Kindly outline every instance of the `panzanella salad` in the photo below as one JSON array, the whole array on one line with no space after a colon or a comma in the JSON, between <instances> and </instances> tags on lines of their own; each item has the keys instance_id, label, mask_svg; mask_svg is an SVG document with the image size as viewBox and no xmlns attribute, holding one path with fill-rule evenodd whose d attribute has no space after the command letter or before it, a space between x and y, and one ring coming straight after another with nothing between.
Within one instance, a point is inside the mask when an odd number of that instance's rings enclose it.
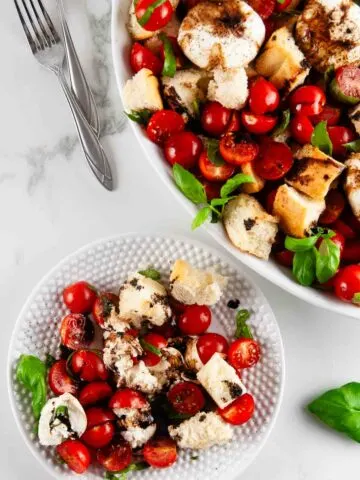
<instances>
[{"instance_id":1,"label":"panzanella salad","mask_svg":"<svg viewBox=\"0 0 360 480\"><path fill-rule=\"evenodd\" d=\"M292 268L294 276L300 284L332 290L342 300L360 305L360 7L358 1L348 0L205 0L134 0L130 5L128 29L133 41L129 59L134 75L124 86L123 99L128 116L143 126L150 140L159 145L167 162L172 166L175 184L190 201L200 207L191 227L195 229L206 222L221 222L232 244L242 251L267 260L271 254L282 265Z\"/></svg>"},{"instance_id":2,"label":"panzanella salad","mask_svg":"<svg viewBox=\"0 0 360 480\"><path fill-rule=\"evenodd\" d=\"M66 462L70 469L80 474L86 472L92 463L104 467L104 478L109 480L124 479L127 472L151 467L158 468L169 467L176 462L179 448L201 450L231 442L235 427L247 423L254 414L255 402L241 379L241 370L255 366L262 354L247 322L251 314L234 300L228 301L229 315L234 316L234 336L231 342L221 334L211 332L212 314L211 307L220 300L228 279L211 269L206 271L196 269L183 260L177 260L171 269L168 288L162 283L160 273L151 267L130 275L120 288L118 295L110 292L99 292L89 283L81 281L68 286L63 290L63 300L70 312L59 323L61 355L57 360L48 355L45 362L32 355L21 355L17 368L17 378L32 394L33 413L36 421L39 441L44 446L55 447L60 460ZM94 345L94 335L102 339L99 345ZM47 399L47 390L52 392L51 398Z\"/></svg>"}]
</instances>

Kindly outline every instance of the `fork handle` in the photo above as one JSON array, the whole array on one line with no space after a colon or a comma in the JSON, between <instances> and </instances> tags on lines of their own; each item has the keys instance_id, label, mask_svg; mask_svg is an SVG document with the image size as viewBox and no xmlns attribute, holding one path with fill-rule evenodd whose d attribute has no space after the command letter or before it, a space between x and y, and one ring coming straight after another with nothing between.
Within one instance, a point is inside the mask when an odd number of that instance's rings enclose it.
<instances>
[{"instance_id":1,"label":"fork handle","mask_svg":"<svg viewBox=\"0 0 360 480\"><path fill-rule=\"evenodd\" d=\"M91 169L101 184L108 190L113 190L113 182L112 175L109 163L105 153L94 130L88 122L79 103L69 87L62 71L61 70L56 72L62 88L70 106L75 122L81 144L86 158Z\"/></svg>"}]
</instances>

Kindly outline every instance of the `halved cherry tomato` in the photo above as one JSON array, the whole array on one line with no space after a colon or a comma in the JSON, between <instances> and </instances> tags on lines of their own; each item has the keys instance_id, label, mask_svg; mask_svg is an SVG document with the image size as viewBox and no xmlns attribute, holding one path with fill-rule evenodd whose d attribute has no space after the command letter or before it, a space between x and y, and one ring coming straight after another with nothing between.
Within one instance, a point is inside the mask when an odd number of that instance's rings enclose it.
<instances>
[{"instance_id":1,"label":"halved cherry tomato","mask_svg":"<svg viewBox=\"0 0 360 480\"><path fill-rule=\"evenodd\" d=\"M273 214L273 211L274 203L278 188L275 189L269 192L266 198L266 209L269 214Z\"/></svg>"},{"instance_id":2,"label":"halved cherry tomato","mask_svg":"<svg viewBox=\"0 0 360 480\"><path fill-rule=\"evenodd\" d=\"M108 398L112 395L112 389L108 383L104 382L92 382L83 387L79 394L79 401L83 406L87 406L92 405L96 403L102 402L104 400Z\"/></svg>"},{"instance_id":3,"label":"halved cherry tomato","mask_svg":"<svg viewBox=\"0 0 360 480\"><path fill-rule=\"evenodd\" d=\"M82 314L91 312L92 308L97 296L97 292L95 288L87 282L83 281L79 281L66 287L63 291L63 298L65 305L69 308L72 313L82 313Z\"/></svg>"},{"instance_id":4,"label":"halved cherry tomato","mask_svg":"<svg viewBox=\"0 0 360 480\"><path fill-rule=\"evenodd\" d=\"M145 397L139 392L135 390L128 388L123 388L125 389L120 389L115 392L111 398L109 402L109 407L113 409L124 409L122 408L140 409L145 408L149 406L149 404Z\"/></svg>"},{"instance_id":5,"label":"halved cherry tomato","mask_svg":"<svg viewBox=\"0 0 360 480\"><path fill-rule=\"evenodd\" d=\"M268 115L259 115L243 110L241 114L242 123L249 132L255 134L265 134L271 131L276 126L277 122L277 117Z\"/></svg>"},{"instance_id":6,"label":"halved cherry tomato","mask_svg":"<svg viewBox=\"0 0 360 480\"><path fill-rule=\"evenodd\" d=\"M327 126L332 126L336 125L339 121L341 114L341 109L327 105L325 105L323 109L319 114L311 116L310 118L311 122L315 125L322 121L326 121L327 122Z\"/></svg>"},{"instance_id":7,"label":"halved cherry tomato","mask_svg":"<svg viewBox=\"0 0 360 480\"><path fill-rule=\"evenodd\" d=\"M108 471L113 472L117 472L125 469L132 461L132 452L131 447L129 443L125 441L121 441L121 443L109 445L97 451L97 459L98 463L102 466Z\"/></svg>"},{"instance_id":8,"label":"halved cherry tomato","mask_svg":"<svg viewBox=\"0 0 360 480\"><path fill-rule=\"evenodd\" d=\"M331 189L326 198L326 208L319 218L319 223L325 225L329 225L336 221L339 218L345 207L345 197L340 191L336 189Z\"/></svg>"},{"instance_id":9,"label":"halved cherry tomato","mask_svg":"<svg viewBox=\"0 0 360 480\"><path fill-rule=\"evenodd\" d=\"M228 406L223 409L218 409L218 412L225 421L233 425L241 425L245 423L250 420L254 413L255 408L255 404L252 395L246 393L239 397L233 402Z\"/></svg>"},{"instance_id":10,"label":"halved cherry tomato","mask_svg":"<svg viewBox=\"0 0 360 480\"><path fill-rule=\"evenodd\" d=\"M93 339L94 335L94 328L92 323L89 318L81 314L71 313L63 318L60 327L60 331L61 343L68 348L74 350L81 348L86 348L90 344Z\"/></svg>"},{"instance_id":11,"label":"halved cherry tomato","mask_svg":"<svg viewBox=\"0 0 360 480\"><path fill-rule=\"evenodd\" d=\"M227 126L226 131L226 133L237 132L240 130L241 126L241 119L240 112L238 111L233 111L231 115L230 121Z\"/></svg>"},{"instance_id":12,"label":"halved cherry tomato","mask_svg":"<svg viewBox=\"0 0 360 480\"><path fill-rule=\"evenodd\" d=\"M360 240L347 240L346 244L345 245L342 257L343 262L355 264L356 263L360 263Z\"/></svg>"},{"instance_id":13,"label":"halved cherry tomato","mask_svg":"<svg viewBox=\"0 0 360 480\"><path fill-rule=\"evenodd\" d=\"M62 359L54 363L51 367L49 371L48 378L48 382L51 389L56 395L60 395L67 392L75 395L77 391L77 385L75 381L70 377L67 371L67 364L66 360Z\"/></svg>"},{"instance_id":14,"label":"halved cherry tomato","mask_svg":"<svg viewBox=\"0 0 360 480\"><path fill-rule=\"evenodd\" d=\"M300 144L303 145L311 143L311 139L314 129L313 125L308 117L302 114L296 114L291 120L289 126L292 137Z\"/></svg>"},{"instance_id":15,"label":"halved cherry tomato","mask_svg":"<svg viewBox=\"0 0 360 480\"><path fill-rule=\"evenodd\" d=\"M340 299L346 302L350 302L360 304L360 300L358 297L360 293L360 265L349 265L339 271L335 278L334 283L334 288L336 296Z\"/></svg>"},{"instance_id":16,"label":"halved cherry tomato","mask_svg":"<svg viewBox=\"0 0 360 480\"><path fill-rule=\"evenodd\" d=\"M271 16L271 15L274 11L275 10L276 0L248 0L247 3L259 14L262 19L266 19Z\"/></svg>"},{"instance_id":17,"label":"halved cherry tomato","mask_svg":"<svg viewBox=\"0 0 360 480\"><path fill-rule=\"evenodd\" d=\"M119 304L119 299L118 295L116 295L110 292L105 292L100 294L97 298L95 302L92 310L92 314L95 320L98 325L103 326L108 316L110 316L111 312L113 308L117 309Z\"/></svg>"},{"instance_id":18,"label":"halved cherry tomato","mask_svg":"<svg viewBox=\"0 0 360 480\"><path fill-rule=\"evenodd\" d=\"M149 333L143 337L143 340L150 345L151 345L160 350L167 346L167 339L162 336L156 333ZM152 352L145 347L145 351L143 356L143 360L146 366L154 366L158 364L161 360L161 356L157 355L157 354Z\"/></svg>"},{"instance_id":19,"label":"halved cherry tomato","mask_svg":"<svg viewBox=\"0 0 360 480\"><path fill-rule=\"evenodd\" d=\"M209 327L211 323L211 311L208 306L195 305L191 305L186 308L184 312L180 317L178 321L178 325L181 331L186 335L199 335L204 333Z\"/></svg>"},{"instance_id":20,"label":"halved cherry tomato","mask_svg":"<svg viewBox=\"0 0 360 480\"><path fill-rule=\"evenodd\" d=\"M260 76L260 77L255 78L253 82L251 82L249 90L249 106L251 111L256 114L261 115L275 111L278 107L280 102L280 97L279 93L277 89L271 82Z\"/></svg>"},{"instance_id":21,"label":"halved cherry tomato","mask_svg":"<svg viewBox=\"0 0 360 480\"><path fill-rule=\"evenodd\" d=\"M335 74L335 79L331 82L330 87L330 91L338 101L348 104L353 105L358 103L360 98L360 68L355 65L346 65L336 69Z\"/></svg>"},{"instance_id":22,"label":"halved cherry tomato","mask_svg":"<svg viewBox=\"0 0 360 480\"><path fill-rule=\"evenodd\" d=\"M67 440L62 443L56 447L56 451L58 455L62 458L71 470L79 474L84 473L88 468L91 462L91 456L89 451L87 447L82 443L78 440Z\"/></svg>"},{"instance_id":23,"label":"halved cherry tomato","mask_svg":"<svg viewBox=\"0 0 360 480\"><path fill-rule=\"evenodd\" d=\"M289 147L284 143L272 141L266 141L261 144L259 154L254 164L254 168L257 174L262 178L266 180L277 180L285 176L286 174L291 168L293 164L293 156Z\"/></svg>"},{"instance_id":24,"label":"halved cherry tomato","mask_svg":"<svg viewBox=\"0 0 360 480\"><path fill-rule=\"evenodd\" d=\"M115 432L115 428L112 422L106 422L105 423L91 427L88 426L87 429L82 436L81 439L84 443L93 448L100 448L104 447L109 444L112 440L114 436Z\"/></svg>"},{"instance_id":25,"label":"halved cherry tomato","mask_svg":"<svg viewBox=\"0 0 360 480\"><path fill-rule=\"evenodd\" d=\"M197 342L197 349L200 359L205 365L215 352L220 353L227 354L229 346L227 341L225 337L219 334L215 333L207 333L201 336L200 336Z\"/></svg>"},{"instance_id":26,"label":"halved cherry tomato","mask_svg":"<svg viewBox=\"0 0 360 480\"><path fill-rule=\"evenodd\" d=\"M352 239L356 238L356 233L353 228L346 224L343 220L339 218L332 224L332 228L341 233L345 238L346 239Z\"/></svg>"},{"instance_id":27,"label":"halved cherry tomato","mask_svg":"<svg viewBox=\"0 0 360 480\"><path fill-rule=\"evenodd\" d=\"M201 173L207 180L217 182L222 182L227 180L233 175L235 171L235 167L231 165L226 163L217 165L211 162L206 151L203 151L200 156L199 161L199 168Z\"/></svg>"},{"instance_id":28,"label":"halved cherry tomato","mask_svg":"<svg viewBox=\"0 0 360 480\"><path fill-rule=\"evenodd\" d=\"M345 156L348 152L343 145L352 141L355 140L356 136L350 128L341 126L331 126L327 129L331 141L333 146L333 154L336 156Z\"/></svg>"},{"instance_id":29,"label":"halved cherry tomato","mask_svg":"<svg viewBox=\"0 0 360 480\"><path fill-rule=\"evenodd\" d=\"M169 401L176 412L187 415L194 415L198 412L204 407L205 403L205 398L201 388L196 384L188 381L184 381L175 384L169 391L167 396Z\"/></svg>"},{"instance_id":30,"label":"halved cherry tomato","mask_svg":"<svg viewBox=\"0 0 360 480\"><path fill-rule=\"evenodd\" d=\"M207 102L204 106L202 110L201 117L201 123L203 130L207 133L212 136L218 137L225 132L230 121L232 116L231 110L223 106L219 102L213 101L215 102Z\"/></svg>"},{"instance_id":31,"label":"halved cherry tomato","mask_svg":"<svg viewBox=\"0 0 360 480\"><path fill-rule=\"evenodd\" d=\"M256 157L259 151L258 145L247 135L241 135L233 133L226 133L221 139L219 145L219 150L220 154L226 162L232 165L238 166L244 163L252 162Z\"/></svg>"},{"instance_id":32,"label":"halved cherry tomato","mask_svg":"<svg viewBox=\"0 0 360 480\"><path fill-rule=\"evenodd\" d=\"M285 10L289 7L292 1L293 0L283 0L283 1L281 4L278 0L276 3L276 10L277 12L281 12Z\"/></svg>"},{"instance_id":33,"label":"halved cherry tomato","mask_svg":"<svg viewBox=\"0 0 360 480\"><path fill-rule=\"evenodd\" d=\"M193 133L188 131L184 131L176 134L171 135L165 143L164 148L164 154L166 159L171 166L177 163L186 169L190 169L194 168L198 160L203 149L203 145L199 137Z\"/></svg>"},{"instance_id":34,"label":"halved cherry tomato","mask_svg":"<svg viewBox=\"0 0 360 480\"><path fill-rule=\"evenodd\" d=\"M343 235L339 232L334 231L335 233L335 235L329 239L333 242L333 243L339 247L340 251L340 257L341 259L343 254L345 243L345 239ZM320 238L316 244L317 248L321 248L320 247L323 242L323 238Z\"/></svg>"},{"instance_id":35,"label":"halved cherry tomato","mask_svg":"<svg viewBox=\"0 0 360 480\"><path fill-rule=\"evenodd\" d=\"M277 262L282 265L289 268L292 267L294 255L294 254L295 253L285 249L274 253L274 256Z\"/></svg>"},{"instance_id":36,"label":"halved cherry tomato","mask_svg":"<svg viewBox=\"0 0 360 480\"><path fill-rule=\"evenodd\" d=\"M307 116L317 115L322 111L324 106L326 102L326 97L324 91L320 87L313 85L306 85L298 88L291 94L290 99L290 108L293 113L298 113Z\"/></svg>"},{"instance_id":37,"label":"halved cherry tomato","mask_svg":"<svg viewBox=\"0 0 360 480\"><path fill-rule=\"evenodd\" d=\"M142 45L138 42L135 42L132 47L130 54L130 62L133 72L136 73L140 71L141 69L146 68L152 71L155 76L159 76L161 74L163 67L163 62L149 49Z\"/></svg>"},{"instance_id":38,"label":"halved cherry tomato","mask_svg":"<svg viewBox=\"0 0 360 480\"><path fill-rule=\"evenodd\" d=\"M260 358L261 352L259 344L255 340L248 338L239 338L230 344L228 354L228 360L231 365L236 369L240 369L249 368L256 364Z\"/></svg>"},{"instance_id":39,"label":"halved cherry tomato","mask_svg":"<svg viewBox=\"0 0 360 480\"><path fill-rule=\"evenodd\" d=\"M150 140L159 145L161 145L172 135L183 131L185 127L185 124L182 116L178 113L172 110L159 110L153 114L149 121L146 131L148 136Z\"/></svg>"},{"instance_id":40,"label":"halved cherry tomato","mask_svg":"<svg viewBox=\"0 0 360 480\"><path fill-rule=\"evenodd\" d=\"M171 19L172 15L174 11L171 2L168 0L157 7L152 13L148 21L142 26L145 30L152 31L156 31L164 27L168 24ZM135 14L139 22L143 18L145 14L148 10L155 2L155 0L140 0L136 3L135 10Z\"/></svg>"},{"instance_id":41,"label":"halved cherry tomato","mask_svg":"<svg viewBox=\"0 0 360 480\"><path fill-rule=\"evenodd\" d=\"M143 451L144 458L147 463L151 466L155 468L164 468L169 467L175 463L177 459L177 447L176 443L173 439L166 437L159 437L161 438L150 439L145 445Z\"/></svg>"},{"instance_id":42,"label":"halved cherry tomato","mask_svg":"<svg viewBox=\"0 0 360 480\"><path fill-rule=\"evenodd\" d=\"M82 380L88 382L92 382L98 380L107 380L108 376L108 372L102 359L99 355L94 352L87 350L82 349L75 352L72 356L70 360L70 366L73 373L77 375Z\"/></svg>"},{"instance_id":43,"label":"halved cherry tomato","mask_svg":"<svg viewBox=\"0 0 360 480\"><path fill-rule=\"evenodd\" d=\"M89 428L109 422L115 421L116 417L114 413L110 409L102 407L91 407L86 410L87 424L87 428Z\"/></svg>"}]
</instances>

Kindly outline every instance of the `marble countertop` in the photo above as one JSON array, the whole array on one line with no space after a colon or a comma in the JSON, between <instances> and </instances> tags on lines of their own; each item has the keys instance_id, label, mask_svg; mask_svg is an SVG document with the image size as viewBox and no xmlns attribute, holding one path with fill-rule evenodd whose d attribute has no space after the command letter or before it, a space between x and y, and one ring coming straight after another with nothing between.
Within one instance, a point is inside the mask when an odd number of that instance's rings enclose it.
<instances>
[{"instance_id":1,"label":"marble countertop","mask_svg":"<svg viewBox=\"0 0 360 480\"><path fill-rule=\"evenodd\" d=\"M89 171L80 149L69 109L55 77L38 65L30 53L12 1L2 3L0 41L3 47L0 102L2 106L0 156L0 296L2 333L1 338L1 385L0 410L2 437L0 455L2 478L9 480L32 479L47 480L48 476L31 455L17 430L9 407L5 381L6 355L12 328L21 307L34 285L61 258L87 242L103 236L130 231L171 232L194 236L213 247L215 242L204 232L190 233L190 217L168 192L147 163L122 113L122 106L116 90L110 55L110 0L66 0L70 26L85 71L95 93L103 126L103 142L115 173L116 190L110 193L100 187ZM256 460L242 476L243 480L337 480L358 471L359 449L357 444L319 425L305 412L304 407L310 399L324 390L359 378L360 352L359 346L360 322L312 307L282 291L250 271L271 303L282 331L286 355L286 381L283 405L271 436Z\"/></svg>"}]
</instances>

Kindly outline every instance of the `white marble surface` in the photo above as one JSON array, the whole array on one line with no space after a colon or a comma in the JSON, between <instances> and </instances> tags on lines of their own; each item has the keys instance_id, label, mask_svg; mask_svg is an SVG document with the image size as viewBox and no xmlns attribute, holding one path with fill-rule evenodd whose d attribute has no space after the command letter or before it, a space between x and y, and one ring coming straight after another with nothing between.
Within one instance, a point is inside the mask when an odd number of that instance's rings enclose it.
<instances>
[{"instance_id":1,"label":"white marble surface","mask_svg":"<svg viewBox=\"0 0 360 480\"><path fill-rule=\"evenodd\" d=\"M77 141L70 113L55 78L36 63L30 53L15 12L14 3L10 0L2 4L0 39L2 54L0 101L2 109L0 155L0 233L1 377L0 415L1 419L0 477L9 480L47 480L48 476L28 451L17 430L9 408L5 380L6 355L11 330L21 306L35 283L62 257L85 243L102 236L129 231L153 231L174 232L190 235L190 218L163 187L145 160L128 126L122 126L122 107L116 91L111 69L109 24L110 16L110 0L67 0L70 26L85 70L96 94L104 127L104 144L111 160L117 183L115 192L109 193L100 187L87 168ZM272 304L281 328L286 352L287 370L284 400L277 423L266 445L254 463L240 478L248 480L337 480L358 472L359 458L358 445L324 428L312 420L304 410L307 401L322 390L360 378L360 322L319 310L292 297L251 272ZM193 236L211 245L214 241L200 231Z\"/></svg>"}]
</instances>

